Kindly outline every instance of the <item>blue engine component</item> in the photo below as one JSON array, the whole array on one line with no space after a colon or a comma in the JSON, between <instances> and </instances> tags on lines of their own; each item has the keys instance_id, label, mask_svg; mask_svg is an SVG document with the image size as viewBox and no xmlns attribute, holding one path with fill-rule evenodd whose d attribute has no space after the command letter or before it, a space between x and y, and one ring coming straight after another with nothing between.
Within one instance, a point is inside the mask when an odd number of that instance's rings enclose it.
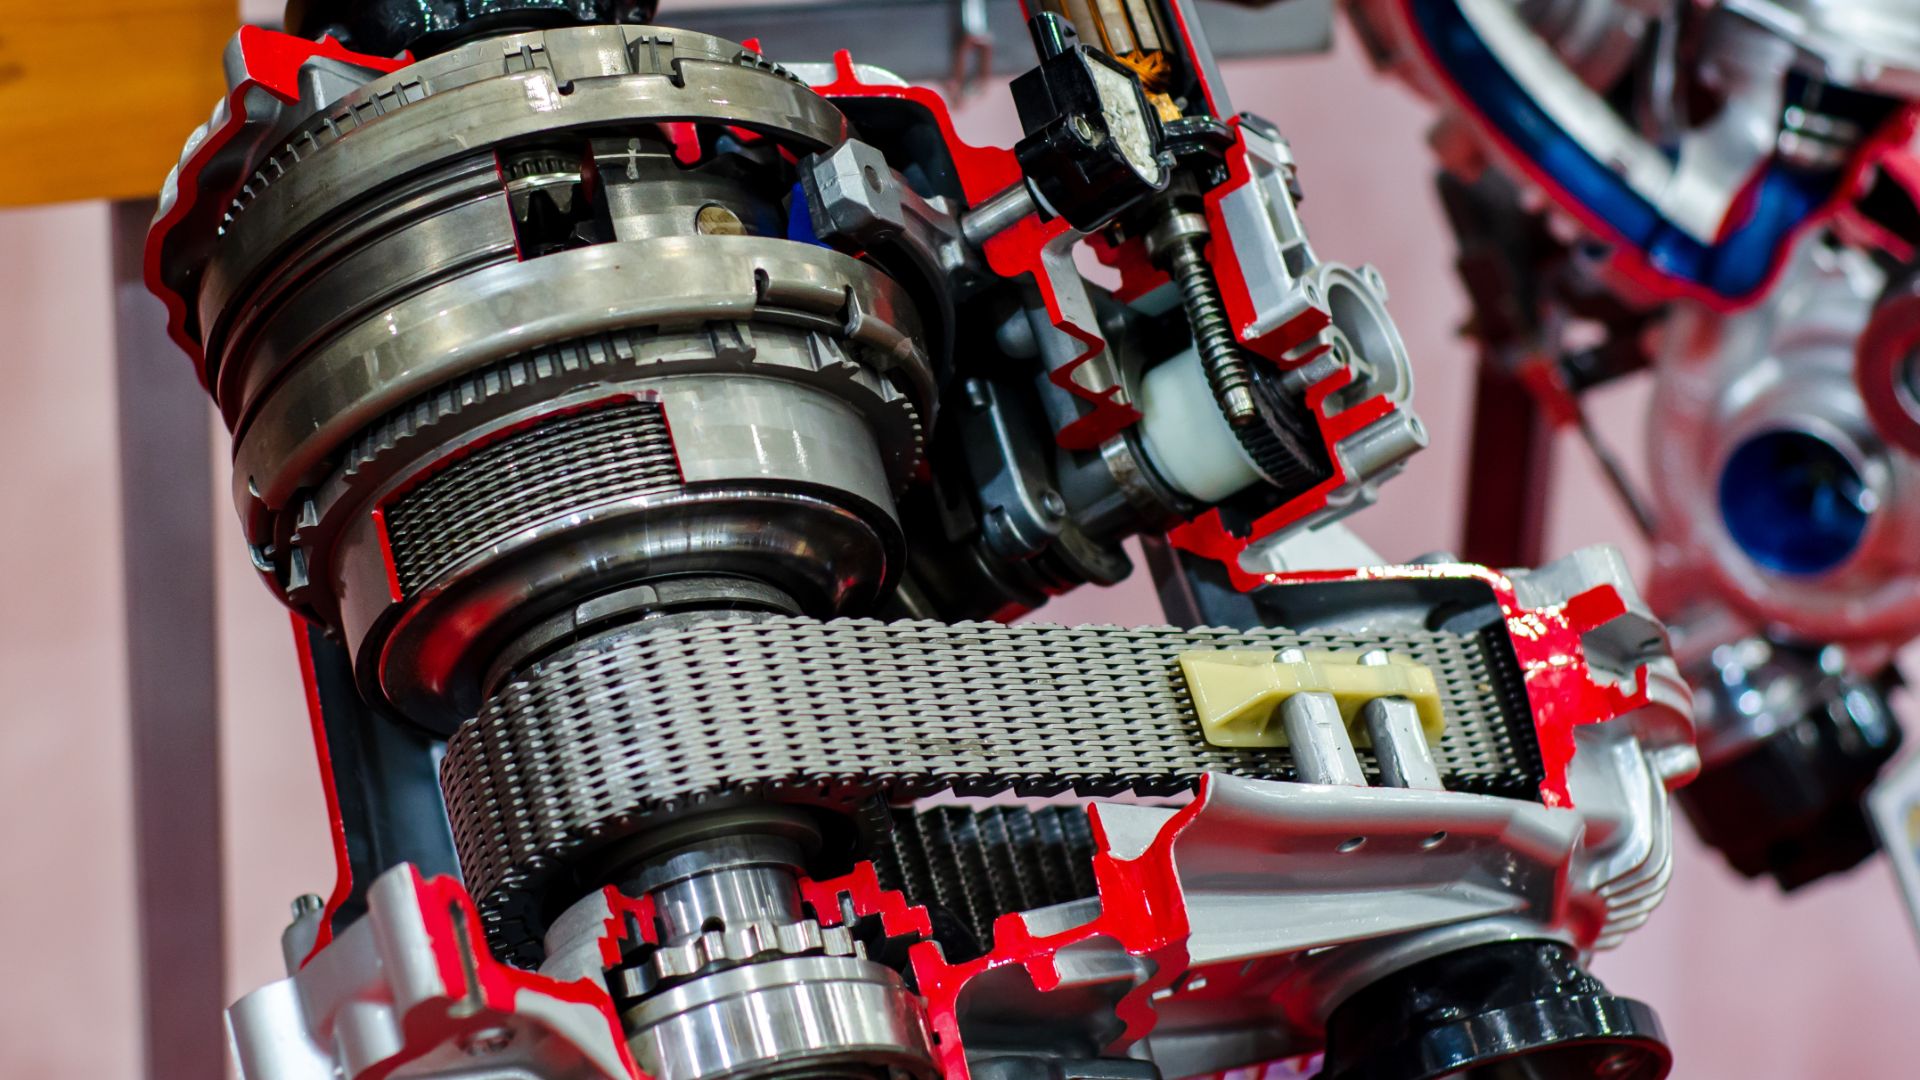
<instances>
[{"instance_id":1,"label":"blue engine component","mask_svg":"<svg viewBox=\"0 0 1920 1080\"><path fill-rule=\"evenodd\" d=\"M1838 194L1855 166L1851 160L1822 167L1802 167L1775 158L1765 164L1734 202L1727 221L1717 237L1704 241L1669 219L1649 192L1638 189L1627 176L1569 132L1493 46L1476 29L1456 0L1423 0L1406 5L1411 23L1425 41L1440 69L1471 106L1537 176L1558 189L1617 241L1639 252L1653 269L1730 302L1745 300L1764 287L1780 264L1796 231ZM1836 99L1862 128L1870 131L1896 112L1897 101L1815 84L1802 75L1791 74L1783 96L1789 103L1817 95L1830 108ZM1671 160L1677 157L1671 147L1662 149Z\"/></svg>"},{"instance_id":2,"label":"blue engine component","mask_svg":"<svg viewBox=\"0 0 1920 1080\"><path fill-rule=\"evenodd\" d=\"M1874 508L1874 497L1861 474L1839 449L1816 435L1794 430L1773 430L1754 435L1737 446L1722 469L1718 487L1719 505L1728 533L1751 560L1770 571L1797 576L1816 576L1841 566L1859 549Z\"/></svg>"}]
</instances>

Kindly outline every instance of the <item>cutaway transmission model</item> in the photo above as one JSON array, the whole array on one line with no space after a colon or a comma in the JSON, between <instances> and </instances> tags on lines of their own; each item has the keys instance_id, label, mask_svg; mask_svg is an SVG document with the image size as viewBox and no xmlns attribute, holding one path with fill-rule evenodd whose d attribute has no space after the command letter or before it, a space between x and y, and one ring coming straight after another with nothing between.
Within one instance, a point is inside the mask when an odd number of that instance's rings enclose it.
<instances>
[{"instance_id":1,"label":"cutaway transmission model","mask_svg":"<svg viewBox=\"0 0 1920 1080\"><path fill-rule=\"evenodd\" d=\"M1669 873L1669 791L1696 769L1686 686L1616 557L1597 549L1524 573L1448 563L1345 569L1378 561L1336 526L1426 441L1379 274L1319 260L1300 227L1290 149L1272 125L1232 109L1186 0L1033 11L1037 65L1011 84L1025 135L1011 150L962 143L938 94L850 60L777 66L748 44L643 24L652 12L599 2L368 3L295 5L288 35L243 29L226 56L230 93L188 145L149 237L148 278L233 433L235 498L257 570L295 614L342 869L331 900L303 900L285 940L290 977L240 999L229 1020L246 1077L838 1077L1152 1080L1322 1054L1328 1078L1425 1078L1524 1067L1529 1075L1662 1078L1670 1060L1648 1007L1607 993L1581 966L1649 916ZM1006 625L1056 593L1129 574L1128 537L1143 537L1175 628ZM1120 272L1117 291L1092 285L1075 266L1079 246Z\"/></svg>"}]
</instances>

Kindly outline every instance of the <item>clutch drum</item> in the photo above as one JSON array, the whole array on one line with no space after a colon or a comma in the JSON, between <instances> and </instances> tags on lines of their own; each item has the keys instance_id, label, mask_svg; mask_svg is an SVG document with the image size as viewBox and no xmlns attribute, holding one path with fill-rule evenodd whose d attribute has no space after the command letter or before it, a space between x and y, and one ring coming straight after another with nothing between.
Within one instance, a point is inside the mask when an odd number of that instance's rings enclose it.
<instances>
[{"instance_id":1,"label":"clutch drum","mask_svg":"<svg viewBox=\"0 0 1920 1080\"><path fill-rule=\"evenodd\" d=\"M489 680L599 626L693 606L827 616L862 613L889 585L904 556L893 496L918 466L935 383L918 316L899 285L870 264L788 234L799 160L847 138L839 109L754 52L707 35L637 26L584 26L477 39L321 101L260 164L199 259L171 259L192 304L185 323L204 345L205 377L235 438L235 494L258 569L291 605L343 635L366 697L441 735L479 711Z\"/></svg>"}]
</instances>

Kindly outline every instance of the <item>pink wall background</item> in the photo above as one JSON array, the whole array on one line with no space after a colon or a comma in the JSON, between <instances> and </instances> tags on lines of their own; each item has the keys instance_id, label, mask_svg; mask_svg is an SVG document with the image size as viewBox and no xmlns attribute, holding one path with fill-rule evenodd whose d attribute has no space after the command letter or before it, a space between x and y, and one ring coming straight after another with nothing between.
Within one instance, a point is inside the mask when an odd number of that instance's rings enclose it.
<instances>
[{"instance_id":1,"label":"pink wall background","mask_svg":"<svg viewBox=\"0 0 1920 1080\"><path fill-rule=\"evenodd\" d=\"M100 204L0 212L0 387L0 703L0 924L9 930L0 978L0 1077L135 1077L138 1029L120 576L118 521L106 212ZM1875 864L1789 899L1737 879L1682 831L1669 899L1649 925L1596 965L1613 987L1656 1004L1678 1053L1678 1078L1909 1077L1920 1052L1920 958L1885 866ZM1466 307L1451 274L1452 247L1428 183L1424 108L1403 91L1372 76L1347 40L1329 58L1227 64L1235 103L1278 120L1301 160L1307 222L1323 257L1379 265L1391 289L1391 308L1415 355L1419 407L1434 443L1355 525L1388 558L1450 547L1460 531L1471 354L1455 333ZM333 871L286 617L250 574L222 494L216 497L218 557L230 996L280 976L277 940L293 895L328 889ZM1595 541L1619 542L1644 566L1628 525L1578 446L1567 444L1555 487L1549 548L1555 554ZM1109 590L1086 590L1051 605L1044 617L1065 622L1153 622L1159 616L1144 574ZM1596 403L1598 422L1638 468L1645 385L1604 390ZM962 109L962 129L978 140L1008 142L1016 127L1005 96L992 89Z\"/></svg>"}]
</instances>

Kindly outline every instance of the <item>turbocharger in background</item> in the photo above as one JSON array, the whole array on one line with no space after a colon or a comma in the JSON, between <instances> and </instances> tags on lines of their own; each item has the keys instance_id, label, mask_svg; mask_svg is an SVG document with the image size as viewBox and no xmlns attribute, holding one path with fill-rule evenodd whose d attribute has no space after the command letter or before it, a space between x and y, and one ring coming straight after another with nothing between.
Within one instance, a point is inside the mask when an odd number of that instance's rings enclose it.
<instances>
[{"instance_id":1,"label":"turbocharger in background","mask_svg":"<svg viewBox=\"0 0 1920 1080\"><path fill-rule=\"evenodd\" d=\"M1648 596L1673 630L1677 656L1696 688L1703 774L1680 798L1701 834L1748 875L1768 874L1790 889L1855 864L1877 847L1861 799L1902 739L1887 694L1898 682L1892 655L1920 631L1920 459L1885 436L1856 381L1857 353L1889 275L1865 252L1815 236L1800 243L1770 296L1758 306L1725 316L1694 305L1674 310L1658 362L1648 440L1658 525Z\"/></svg>"},{"instance_id":2,"label":"turbocharger in background","mask_svg":"<svg viewBox=\"0 0 1920 1080\"><path fill-rule=\"evenodd\" d=\"M1535 397L1539 413L1579 426L1645 531L1656 560L1648 600L1675 631L1676 649L1696 693L1703 774L1680 798L1702 835L1746 875L1771 875L1788 889L1854 865L1876 848L1861 800L1901 739L1886 696L1897 679L1890 657L1920 630L1920 492L1916 492L1915 327L1909 266L1920 238L1910 141L1920 89L1920 5L1905 0L1852 4L1728 0L1703 5L1634 0L1546 2L1358 0L1347 5L1374 59L1443 105L1437 136L1444 196L1459 235L1484 358ZM1657 383L1649 418L1652 491L1642 498L1583 415L1578 396L1594 384L1651 366Z\"/></svg>"}]
</instances>

